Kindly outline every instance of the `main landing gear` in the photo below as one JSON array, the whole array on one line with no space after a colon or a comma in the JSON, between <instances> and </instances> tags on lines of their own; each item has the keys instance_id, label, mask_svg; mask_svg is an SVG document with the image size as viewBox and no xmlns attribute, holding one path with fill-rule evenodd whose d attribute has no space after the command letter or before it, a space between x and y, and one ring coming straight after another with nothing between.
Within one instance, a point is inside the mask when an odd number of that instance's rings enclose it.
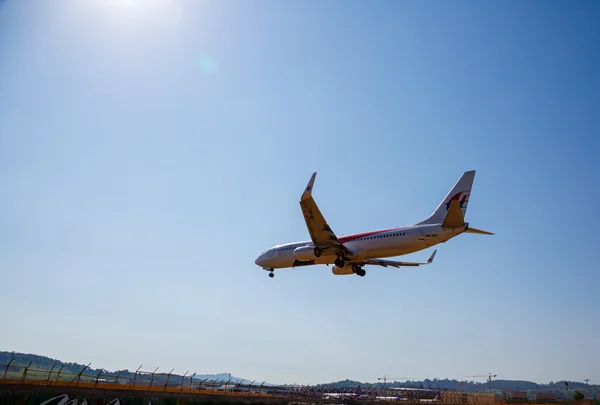
<instances>
[{"instance_id":1,"label":"main landing gear","mask_svg":"<svg viewBox=\"0 0 600 405\"><path fill-rule=\"evenodd\" d=\"M352 264L353 268L352 269L354 273L363 278L366 274L366 270L363 269L363 266ZM343 268L346 264L345 260L340 257L336 257L338 258L334 261L335 266L339 268Z\"/></svg>"},{"instance_id":2,"label":"main landing gear","mask_svg":"<svg viewBox=\"0 0 600 405\"><path fill-rule=\"evenodd\" d=\"M334 263L337 267L342 268L344 267L347 261L351 261L348 258L343 255L338 255Z\"/></svg>"},{"instance_id":3,"label":"main landing gear","mask_svg":"<svg viewBox=\"0 0 600 405\"><path fill-rule=\"evenodd\" d=\"M274 273L272 271L269 273L269 277L272 278L274 277Z\"/></svg>"}]
</instances>

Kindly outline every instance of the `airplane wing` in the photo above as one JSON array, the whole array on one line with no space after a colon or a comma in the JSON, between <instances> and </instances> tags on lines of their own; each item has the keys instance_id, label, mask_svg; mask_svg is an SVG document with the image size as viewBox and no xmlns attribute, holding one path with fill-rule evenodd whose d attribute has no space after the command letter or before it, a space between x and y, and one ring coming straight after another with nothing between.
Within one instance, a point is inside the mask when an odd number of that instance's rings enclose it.
<instances>
[{"instance_id":1,"label":"airplane wing","mask_svg":"<svg viewBox=\"0 0 600 405\"><path fill-rule=\"evenodd\" d=\"M385 267L389 266L398 268L402 266L417 266L424 265L432 263L433 260L436 254L437 250L434 251L427 261L423 263L413 262L409 262L395 261L380 259L371 259L357 263L357 264L362 265L377 265Z\"/></svg>"},{"instance_id":2,"label":"airplane wing","mask_svg":"<svg viewBox=\"0 0 600 405\"><path fill-rule=\"evenodd\" d=\"M300 204L311 239L314 245L328 254L336 254L341 251L349 254L348 249L340 242L335 234L327 223L315 202L312 196L312 191L316 175L316 171L312 176L300 199Z\"/></svg>"}]
</instances>

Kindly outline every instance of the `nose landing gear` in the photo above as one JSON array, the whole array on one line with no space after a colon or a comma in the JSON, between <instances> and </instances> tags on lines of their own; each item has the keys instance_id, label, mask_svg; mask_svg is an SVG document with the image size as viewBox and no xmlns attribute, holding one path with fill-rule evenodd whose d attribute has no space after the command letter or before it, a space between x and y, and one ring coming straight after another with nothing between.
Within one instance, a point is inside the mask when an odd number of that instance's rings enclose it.
<instances>
[{"instance_id":1,"label":"nose landing gear","mask_svg":"<svg viewBox=\"0 0 600 405\"><path fill-rule=\"evenodd\" d=\"M275 270L271 269L269 275L270 278L273 278L274 276L274 271Z\"/></svg>"}]
</instances>

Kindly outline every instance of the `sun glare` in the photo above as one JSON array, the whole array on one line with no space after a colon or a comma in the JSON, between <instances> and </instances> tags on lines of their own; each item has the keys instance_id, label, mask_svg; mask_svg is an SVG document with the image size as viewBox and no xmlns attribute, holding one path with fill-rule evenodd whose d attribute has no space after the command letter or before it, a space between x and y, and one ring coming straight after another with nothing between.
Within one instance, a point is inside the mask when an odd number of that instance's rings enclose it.
<instances>
[{"instance_id":1,"label":"sun glare","mask_svg":"<svg viewBox=\"0 0 600 405\"><path fill-rule=\"evenodd\" d=\"M96 0L92 1L94 9L98 10L106 17L129 24L148 24L152 25L156 24L171 25L177 24L181 21L183 14L181 5L178 0Z\"/></svg>"}]
</instances>

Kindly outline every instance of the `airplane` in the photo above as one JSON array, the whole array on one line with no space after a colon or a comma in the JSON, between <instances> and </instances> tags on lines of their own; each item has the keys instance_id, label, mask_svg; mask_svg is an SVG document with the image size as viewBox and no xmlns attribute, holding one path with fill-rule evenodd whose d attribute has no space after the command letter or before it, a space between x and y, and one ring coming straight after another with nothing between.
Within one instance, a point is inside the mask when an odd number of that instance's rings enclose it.
<instances>
[{"instance_id":1,"label":"airplane","mask_svg":"<svg viewBox=\"0 0 600 405\"><path fill-rule=\"evenodd\" d=\"M475 170L464 172L435 210L428 218L411 226L374 231L337 237L323 216L313 198L312 193L317 172L314 172L301 197L300 204L311 240L276 245L261 253L255 261L256 265L269 272L269 277L274 277L274 270L280 269L323 264L333 264L332 271L333 275L357 275L363 278L366 274L364 266L369 265L386 267L417 266L431 264L436 254L437 248L426 262L408 262L387 260L382 258L404 255L422 250L447 241L463 233L494 235L493 233L470 227L464 220L475 174Z\"/></svg>"}]
</instances>

